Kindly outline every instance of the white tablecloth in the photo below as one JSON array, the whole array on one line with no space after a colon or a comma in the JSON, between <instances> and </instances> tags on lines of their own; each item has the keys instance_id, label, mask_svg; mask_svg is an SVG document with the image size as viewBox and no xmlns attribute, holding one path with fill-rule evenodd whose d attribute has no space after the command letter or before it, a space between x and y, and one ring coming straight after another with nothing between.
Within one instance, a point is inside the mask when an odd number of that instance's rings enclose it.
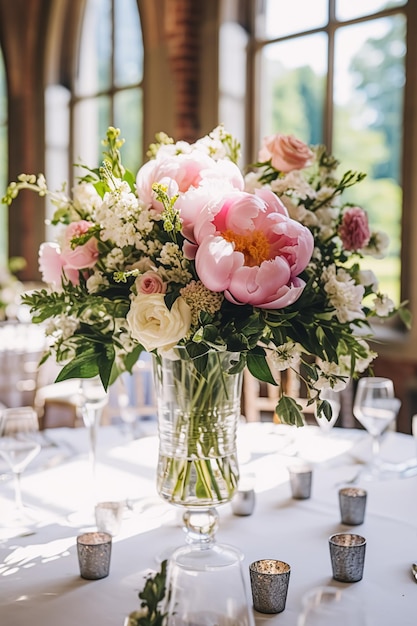
<instances>
[{"instance_id":1,"label":"white tablecloth","mask_svg":"<svg viewBox=\"0 0 417 626\"><path fill-rule=\"evenodd\" d=\"M126 509L121 531L113 540L110 577L96 581L80 579L75 546L76 534L94 528L87 433L84 429L47 431L46 436L57 444L46 446L22 479L24 501L36 511L38 522L14 531L4 525L13 496L11 478L3 473L0 488L0 626L72 626L79 625L122 626L126 614L139 607L137 592L143 587L145 573L158 567L155 557L163 551L183 542L179 513L158 498L155 487L157 440L153 435L129 442L115 427L101 428L98 445L97 499L128 500L133 510ZM367 547L364 576L359 583L345 584L332 581L328 542L330 534L348 529L340 523L337 493L341 482L353 476L359 466L354 464L369 453L367 435L361 431L336 429L325 438L314 425L299 429L263 423L242 425L239 430L238 445L241 470L256 473L256 507L252 516L234 517L229 504L219 508L220 522L217 540L238 547L244 554L243 566L250 603L249 563L260 558L274 558L286 561L292 566L286 610L282 614L269 616L254 612L256 625L296 626L302 595L317 585L332 585L343 589L345 594L360 599L367 616L367 626L414 626L417 622L417 586L411 577L410 566L417 558L417 477L362 483L369 493L365 523L352 530L366 537ZM310 500L296 501L291 498L286 467L300 457L307 458L314 463L313 491ZM410 436L389 432L382 443L383 456L399 463L416 457L415 440ZM7 469L0 465L0 473Z\"/></svg>"}]
</instances>

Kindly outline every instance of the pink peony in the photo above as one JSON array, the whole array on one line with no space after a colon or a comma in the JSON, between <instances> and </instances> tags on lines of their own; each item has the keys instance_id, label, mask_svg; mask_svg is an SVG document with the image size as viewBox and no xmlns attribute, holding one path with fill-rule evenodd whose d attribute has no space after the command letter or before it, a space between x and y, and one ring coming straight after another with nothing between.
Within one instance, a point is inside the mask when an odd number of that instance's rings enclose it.
<instances>
[{"instance_id":1,"label":"pink peony","mask_svg":"<svg viewBox=\"0 0 417 626\"><path fill-rule=\"evenodd\" d=\"M77 270L81 269L90 268L94 266L99 256L97 241L95 237L91 237L84 245L78 245L73 249L71 242L73 238L78 237L86 233L93 224L85 220L69 223L66 229L64 243L61 253L64 265Z\"/></svg>"},{"instance_id":2,"label":"pink peony","mask_svg":"<svg viewBox=\"0 0 417 626\"><path fill-rule=\"evenodd\" d=\"M368 244L370 237L370 233L367 215L362 208L356 206L347 208L343 213L342 222L339 228L339 233L344 249L350 251L355 251L364 247Z\"/></svg>"},{"instance_id":3,"label":"pink peony","mask_svg":"<svg viewBox=\"0 0 417 626\"><path fill-rule=\"evenodd\" d=\"M272 165L275 169L285 173L295 170L299 170L308 166L311 162L313 154L309 147L303 142L291 135L286 135L277 134L268 136L263 139L263 143L258 155L259 162L266 162L270 160Z\"/></svg>"},{"instance_id":4,"label":"pink peony","mask_svg":"<svg viewBox=\"0 0 417 626\"><path fill-rule=\"evenodd\" d=\"M182 154L175 154L160 153L157 158L150 161L141 167L137 174L136 183L138 197L148 206L152 206L156 211L161 212L163 207L160 202L156 200L151 186L155 183L164 183L169 185L170 181L176 183L172 187L174 193L179 192L180 197L189 191L198 188L204 179L229 179L232 186L243 189L243 177L238 167L229 160L222 160L216 161L206 154L198 151Z\"/></svg>"},{"instance_id":5,"label":"pink peony","mask_svg":"<svg viewBox=\"0 0 417 626\"><path fill-rule=\"evenodd\" d=\"M289 217L286 208L270 190L257 190L256 195L236 191L218 201L216 211L212 204L209 211L205 208L195 221L198 226L193 231L196 249L195 260L197 273L203 284L213 292L224 292L226 299L236 304L247 304L266 309L282 308L295 302L301 294L305 284L298 276L305 268L310 260L314 245L313 237L309 229Z\"/></svg>"},{"instance_id":6,"label":"pink peony","mask_svg":"<svg viewBox=\"0 0 417 626\"><path fill-rule=\"evenodd\" d=\"M40 245L39 256L39 268L44 282L56 286L61 286L62 278L64 277L75 285L79 283L79 276L77 270L65 266L63 260L59 246L54 243L44 243Z\"/></svg>"}]
</instances>

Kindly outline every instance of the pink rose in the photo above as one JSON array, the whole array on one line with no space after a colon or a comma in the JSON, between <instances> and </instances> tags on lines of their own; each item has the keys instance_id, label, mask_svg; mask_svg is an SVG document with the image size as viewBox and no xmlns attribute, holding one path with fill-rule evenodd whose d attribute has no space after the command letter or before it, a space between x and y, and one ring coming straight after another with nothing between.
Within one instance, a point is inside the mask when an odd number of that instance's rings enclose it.
<instances>
[{"instance_id":1,"label":"pink rose","mask_svg":"<svg viewBox=\"0 0 417 626\"><path fill-rule=\"evenodd\" d=\"M70 268L77 269L82 269L94 267L99 255L97 241L93 235L85 244L72 247L72 240L86 233L93 224L85 220L71 223L67 226L64 237L64 244L61 253L64 265Z\"/></svg>"},{"instance_id":2,"label":"pink rose","mask_svg":"<svg viewBox=\"0 0 417 626\"><path fill-rule=\"evenodd\" d=\"M58 245L54 243L44 243L40 245L39 256L39 268L44 282L56 286L61 286L63 276L73 284L79 284L79 279L78 270L70 268L64 265L63 259Z\"/></svg>"},{"instance_id":3,"label":"pink rose","mask_svg":"<svg viewBox=\"0 0 417 626\"><path fill-rule=\"evenodd\" d=\"M363 209L357 206L355 207L349 207L344 211L341 224L338 232L345 250L352 251L358 250L364 247L368 244L370 237L370 233L367 215Z\"/></svg>"},{"instance_id":4,"label":"pink rose","mask_svg":"<svg viewBox=\"0 0 417 626\"><path fill-rule=\"evenodd\" d=\"M197 248L195 256L196 271L200 279L207 288L215 292L224 292L226 299L236 304L247 304L266 309L276 309L285 307L296 301L301 294L305 284L298 276L305 268L310 260L314 245L313 237L309 229L289 217L286 208L270 190L258 190L255 196L241 191L230 194L219 202L214 217L211 216L211 230L201 223L199 231L195 231Z\"/></svg>"},{"instance_id":5,"label":"pink rose","mask_svg":"<svg viewBox=\"0 0 417 626\"><path fill-rule=\"evenodd\" d=\"M293 170L299 170L305 168L310 164L313 154L309 147L300 140L291 135L286 135L277 134L268 136L263 139L263 143L258 155L259 162L266 162L270 160L273 167L277 170L283 172L289 172Z\"/></svg>"},{"instance_id":6,"label":"pink rose","mask_svg":"<svg viewBox=\"0 0 417 626\"><path fill-rule=\"evenodd\" d=\"M150 270L139 276L136 280L137 293L147 294L151 294L160 293L164 294L166 291L166 285L158 273Z\"/></svg>"}]
</instances>

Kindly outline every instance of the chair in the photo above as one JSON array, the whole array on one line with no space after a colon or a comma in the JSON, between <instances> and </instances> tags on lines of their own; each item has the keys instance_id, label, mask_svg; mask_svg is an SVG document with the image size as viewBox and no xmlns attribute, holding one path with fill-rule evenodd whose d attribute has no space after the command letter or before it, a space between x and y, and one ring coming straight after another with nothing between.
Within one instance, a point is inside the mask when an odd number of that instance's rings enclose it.
<instances>
[{"instance_id":1,"label":"chair","mask_svg":"<svg viewBox=\"0 0 417 626\"><path fill-rule=\"evenodd\" d=\"M263 383L256 379L247 368L244 371L243 382L242 405L242 413L248 422L262 421L266 419L271 419L276 422L280 422L280 419L276 412L276 406L280 398L281 386L284 393L293 398L301 405L307 421L310 415L314 413L314 405L307 406L307 398L303 396L302 386L295 370L290 369L275 373L275 379L279 382L277 386L267 383Z\"/></svg>"},{"instance_id":2,"label":"chair","mask_svg":"<svg viewBox=\"0 0 417 626\"><path fill-rule=\"evenodd\" d=\"M155 419L157 412L157 403L153 384L152 363L150 356L143 353L132 369L132 374L126 373L119 377L111 387L108 410L110 422L116 419L121 419L127 423L136 421L136 419L144 418Z\"/></svg>"},{"instance_id":3,"label":"chair","mask_svg":"<svg viewBox=\"0 0 417 626\"><path fill-rule=\"evenodd\" d=\"M0 324L0 402L9 407L16 407L33 405L37 382L38 364L45 347L45 335L43 329L38 325L13 321L8 321Z\"/></svg>"}]
</instances>

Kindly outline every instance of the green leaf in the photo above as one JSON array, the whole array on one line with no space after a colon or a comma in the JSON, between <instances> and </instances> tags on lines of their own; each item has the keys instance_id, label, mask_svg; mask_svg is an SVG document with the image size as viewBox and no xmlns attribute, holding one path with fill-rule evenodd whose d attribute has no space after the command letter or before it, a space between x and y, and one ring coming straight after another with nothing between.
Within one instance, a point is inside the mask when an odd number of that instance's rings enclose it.
<instances>
[{"instance_id":1,"label":"green leaf","mask_svg":"<svg viewBox=\"0 0 417 626\"><path fill-rule=\"evenodd\" d=\"M282 396L278 402L276 408L276 412L280 420L286 424L295 425L298 427L304 426L304 419L302 410L302 406L297 403L293 398L286 396Z\"/></svg>"},{"instance_id":2,"label":"green leaf","mask_svg":"<svg viewBox=\"0 0 417 626\"><path fill-rule=\"evenodd\" d=\"M123 179L125 181L129 184L130 189L131 189L133 193L135 189L135 177L133 173L130 170L126 169L124 174Z\"/></svg>"},{"instance_id":3,"label":"green leaf","mask_svg":"<svg viewBox=\"0 0 417 626\"><path fill-rule=\"evenodd\" d=\"M111 382L112 376L113 365L115 360L115 350L113 345L106 344L103 350L98 353L98 358L97 360L99 373L104 389L107 390Z\"/></svg>"},{"instance_id":4,"label":"green leaf","mask_svg":"<svg viewBox=\"0 0 417 626\"><path fill-rule=\"evenodd\" d=\"M74 378L91 378L96 376L99 374L99 370L96 353L93 349L89 349L82 354L75 357L68 363L63 368L56 378L55 383Z\"/></svg>"},{"instance_id":5,"label":"green leaf","mask_svg":"<svg viewBox=\"0 0 417 626\"><path fill-rule=\"evenodd\" d=\"M317 412L319 416L324 415L324 416L329 422L331 419L333 414L331 404L326 400L322 400L322 401L318 403L317 410Z\"/></svg>"},{"instance_id":6,"label":"green leaf","mask_svg":"<svg viewBox=\"0 0 417 626\"><path fill-rule=\"evenodd\" d=\"M277 384L266 361L265 353L261 354L256 354L255 351L252 351L247 353L247 366L251 374L257 379L276 386Z\"/></svg>"},{"instance_id":7,"label":"green leaf","mask_svg":"<svg viewBox=\"0 0 417 626\"><path fill-rule=\"evenodd\" d=\"M398 311L400 318L408 330L411 330L412 320L412 314L409 309L402 307L400 307Z\"/></svg>"},{"instance_id":8,"label":"green leaf","mask_svg":"<svg viewBox=\"0 0 417 626\"><path fill-rule=\"evenodd\" d=\"M125 357L124 362L126 369L129 373L132 373L132 370L134 366L137 362L141 354L141 353L145 351L142 345L138 345Z\"/></svg>"}]
</instances>

